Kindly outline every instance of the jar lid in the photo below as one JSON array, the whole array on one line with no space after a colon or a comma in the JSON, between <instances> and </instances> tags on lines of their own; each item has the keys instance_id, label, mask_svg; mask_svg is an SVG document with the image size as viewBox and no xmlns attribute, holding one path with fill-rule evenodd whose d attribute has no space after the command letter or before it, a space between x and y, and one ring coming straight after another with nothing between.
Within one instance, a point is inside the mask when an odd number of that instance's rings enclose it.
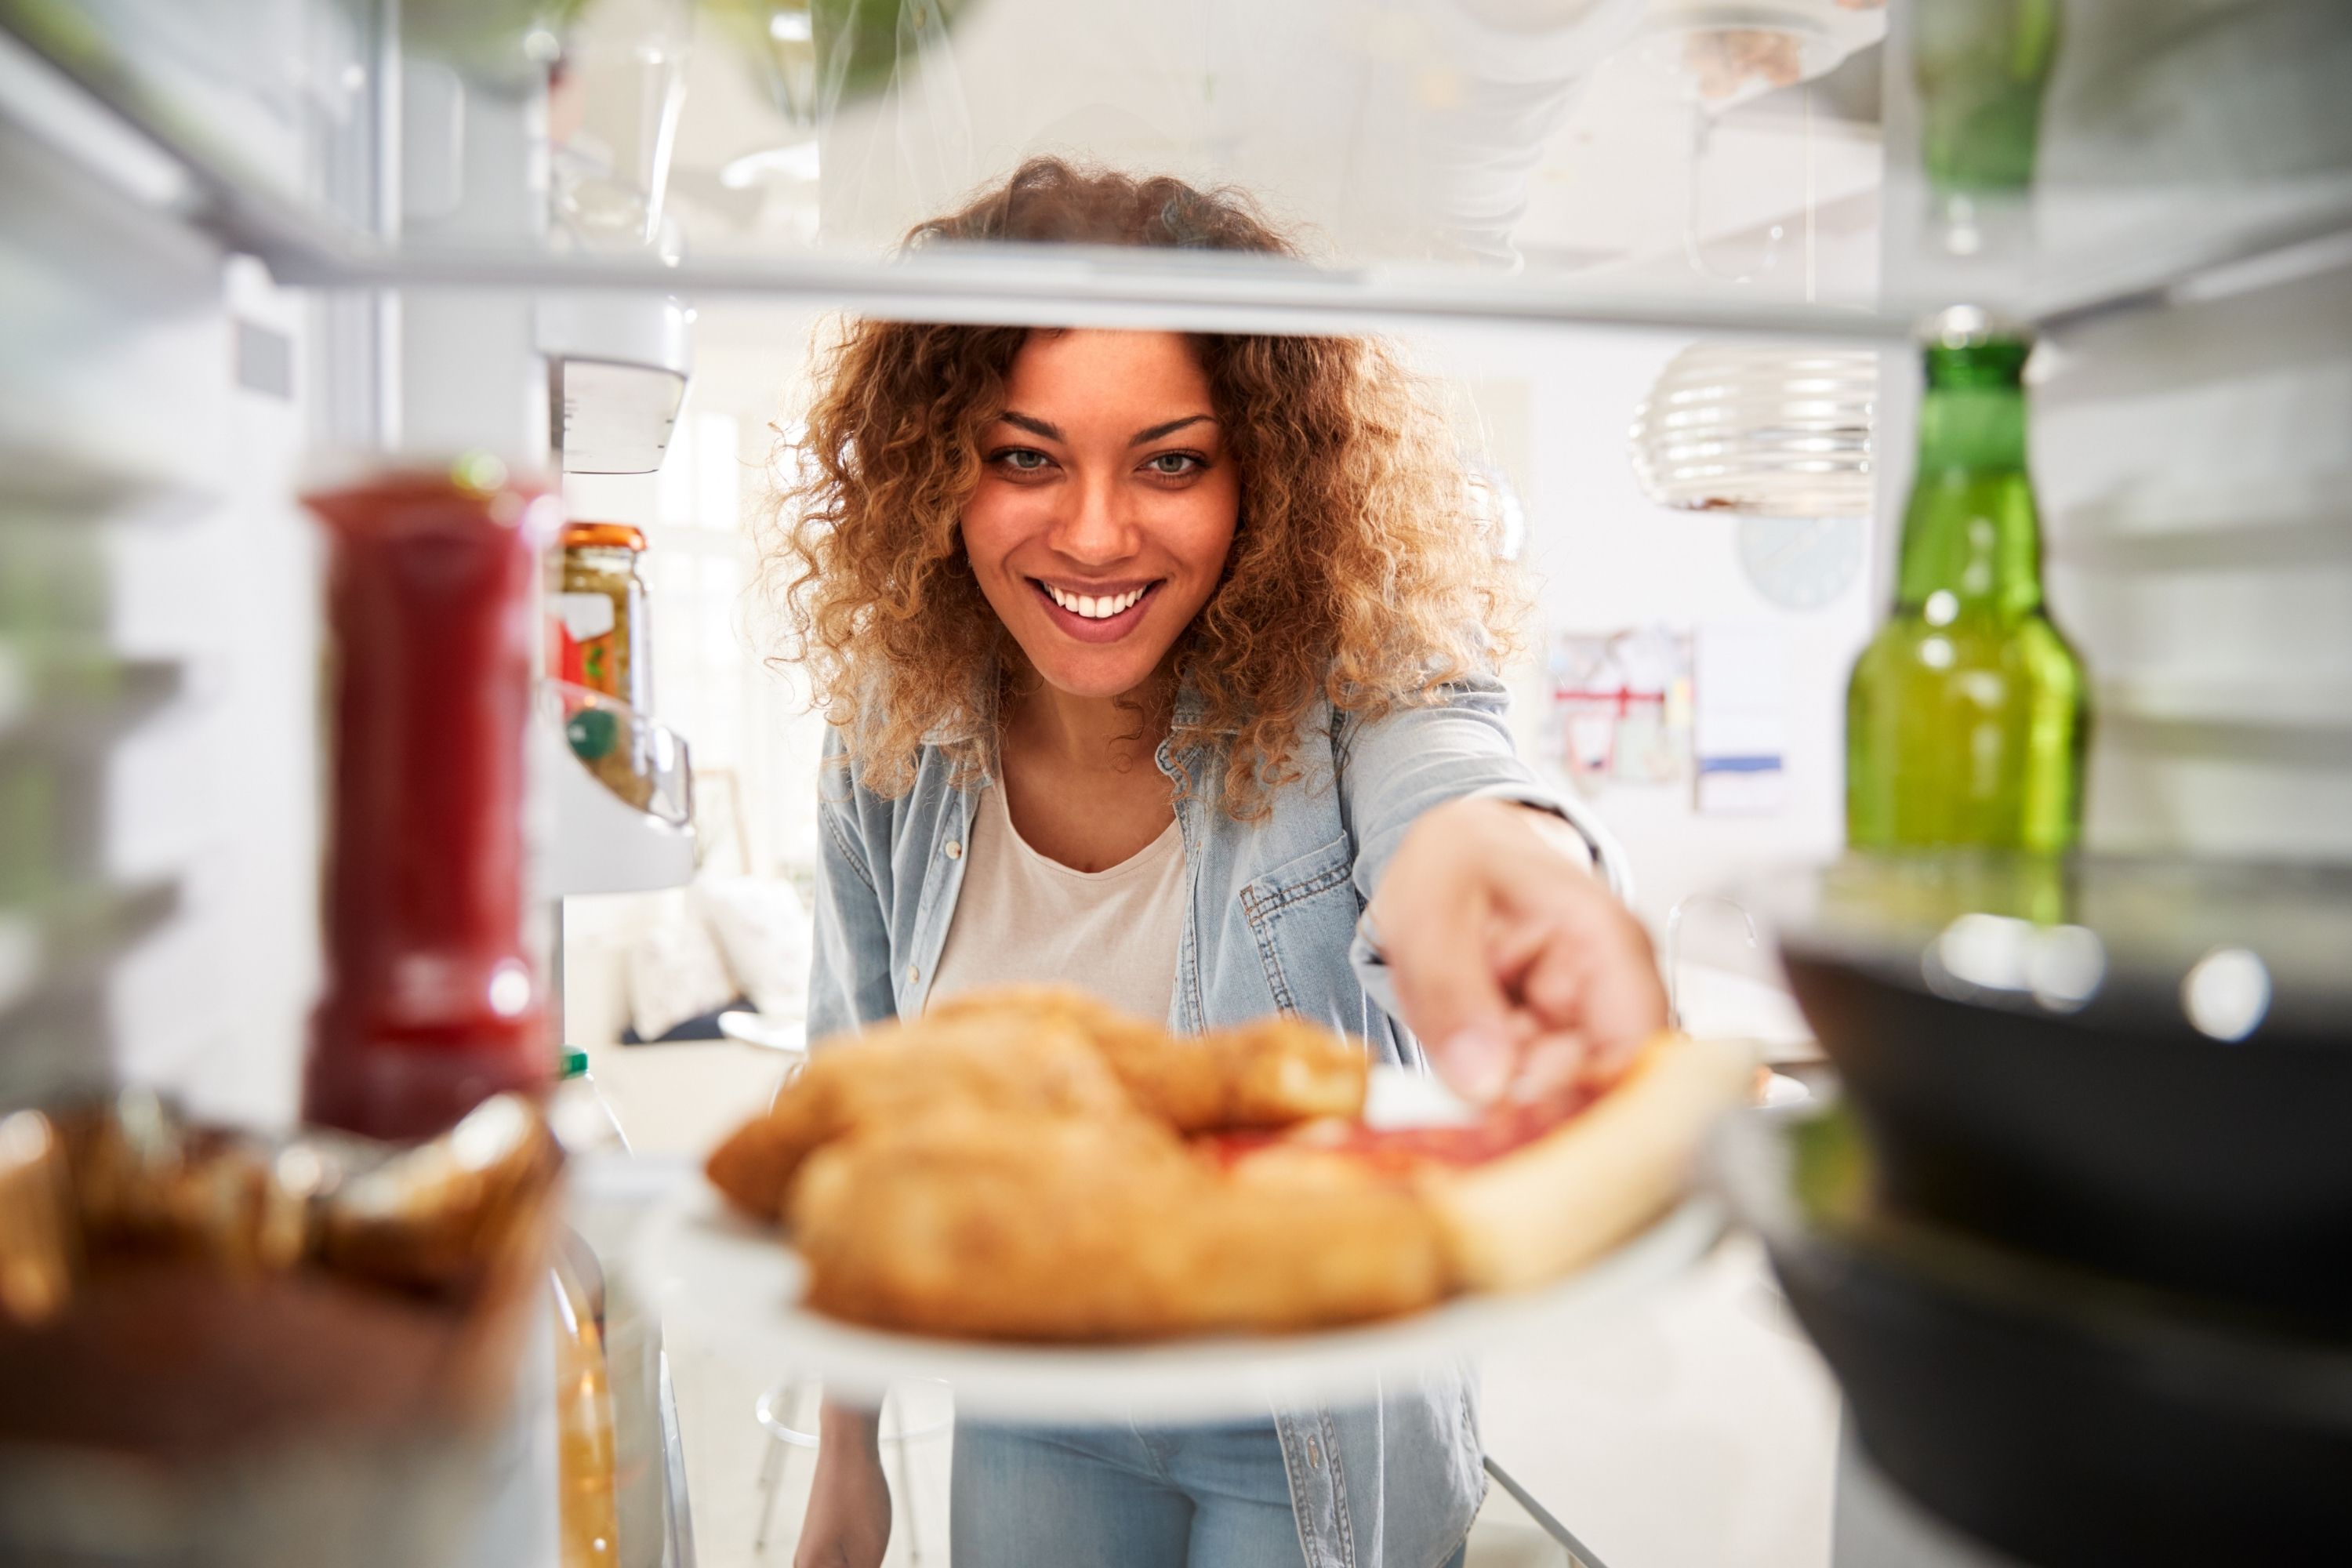
<instances>
[{"instance_id":1,"label":"jar lid","mask_svg":"<svg viewBox=\"0 0 2352 1568\"><path fill-rule=\"evenodd\" d=\"M640 552L647 547L643 531L633 526L615 522L573 521L565 525L559 539L563 548L586 547L622 548Z\"/></svg>"}]
</instances>

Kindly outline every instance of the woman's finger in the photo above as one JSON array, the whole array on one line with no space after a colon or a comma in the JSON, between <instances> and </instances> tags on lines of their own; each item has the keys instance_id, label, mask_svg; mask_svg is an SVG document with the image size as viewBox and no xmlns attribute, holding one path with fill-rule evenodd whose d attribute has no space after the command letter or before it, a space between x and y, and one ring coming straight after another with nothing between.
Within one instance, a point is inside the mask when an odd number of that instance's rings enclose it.
<instances>
[{"instance_id":1,"label":"woman's finger","mask_svg":"<svg viewBox=\"0 0 2352 1568\"><path fill-rule=\"evenodd\" d=\"M1454 1091L1478 1104L1495 1100L1510 1079L1517 1053L1517 1030L1511 1020L1514 1005L1494 965L1486 940L1491 921L1459 913L1453 918L1418 918L1389 935L1386 956L1405 1022L1423 1041L1439 1073Z\"/></svg>"},{"instance_id":2,"label":"woman's finger","mask_svg":"<svg viewBox=\"0 0 2352 1568\"><path fill-rule=\"evenodd\" d=\"M1546 1030L1564 1029L1578 1023L1583 991L1583 971L1590 949L1571 931L1549 923L1537 929L1538 941L1519 985L1523 1001Z\"/></svg>"},{"instance_id":3,"label":"woman's finger","mask_svg":"<svg viewBox=\"0 0 2352 1568\"><path fill-rule=\"evenodd\" d=\"M1543 1100L1565 1090L1586 1076L1591 1048L1589 1041L1578 1031L1554 1031L1536 1037L1520 1061L1518 1074L1510 1089L1511 1097L1524 1102Z\"/></svg>"},{"instance_id":4,"label":"woman's finger","mask_svg":"<svg viewBox=\"0 0 2352 1568\"><path fill-rule=\"evenodd\" d=\"M1528 969L1520 992L1526 1005L1545 1031L1573 1034L1583 1041L1592 1071L1613 1073L1665 1025L1664 998L1646 934L1635 921L1612 900L1579 908L1544 925L1545 945Z\"/></svg>"}]
</instances>

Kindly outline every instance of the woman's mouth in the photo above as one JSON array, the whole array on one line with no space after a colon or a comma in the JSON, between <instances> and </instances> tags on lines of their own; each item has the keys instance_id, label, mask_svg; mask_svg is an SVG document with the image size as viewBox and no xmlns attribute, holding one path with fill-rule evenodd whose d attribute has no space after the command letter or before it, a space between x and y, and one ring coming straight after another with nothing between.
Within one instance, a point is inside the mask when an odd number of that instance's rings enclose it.
<instances>
[{"instance_id":1,"label":"woman's mouth","mask_svg":"<svg viewBox=\"0 0 2352 1568\"><path fill-rule=\"evenodd\" d=\"M1099 644L1118 640L1139 623L1150 602L1165 580L1088 589L1032 578L1028 582L1045 607L1048 616L1060 630L1078 640Z\"/></svg>"}]
</instances>

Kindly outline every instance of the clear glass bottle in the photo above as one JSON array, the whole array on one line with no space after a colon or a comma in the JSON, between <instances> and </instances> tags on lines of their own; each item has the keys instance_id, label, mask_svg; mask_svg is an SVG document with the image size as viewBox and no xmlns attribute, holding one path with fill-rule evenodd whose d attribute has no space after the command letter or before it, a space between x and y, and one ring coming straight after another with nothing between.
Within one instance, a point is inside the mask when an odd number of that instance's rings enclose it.
<instances>
[{"instance_id":1,"label":"clear glass bottle","mask_svg":"<svg viewBox=\"0 0 2352 1568\"><path fill-rule=\"evenodd\" d=\"M618 1433L611 1346L612 1306L602 1264L587 1240L567 1225L558 1235L552 1273L556 1329L559 1512L562 1568L598 1568L619 1561ZM572 1163L629 1152L617 1119L589 1075L587 1055L581 1047L564 1047L559 1057L558 1079L548 1102L549 1123Z\"/></svg>"},{"instance_id":2,"label":"clear glass bottle","mask_svg":"<svg viewBox=\"0 0 2352 1568\"><path fill-rule=\"evenodd\" d=\"M595 1289L602 1278L590 1276L593 1258L575 1237L566 1237L558 1249L551 1278L556 1314L555 1349L559 1533L562 1568L604 1568L619 1561L619 1513L615 1470L616 1438L614 1402Z\"/></svg>"}]
</instances>

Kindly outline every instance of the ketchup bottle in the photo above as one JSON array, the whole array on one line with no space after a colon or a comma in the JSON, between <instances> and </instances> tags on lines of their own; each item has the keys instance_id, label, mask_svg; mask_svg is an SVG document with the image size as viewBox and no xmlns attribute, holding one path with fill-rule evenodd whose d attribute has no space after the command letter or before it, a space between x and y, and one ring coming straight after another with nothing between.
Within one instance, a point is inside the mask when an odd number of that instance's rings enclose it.
<instances>
[{"instance_id":1,"label":"ketchup bottle","mask_svg":"<svg viewBox=\"0 0 2352 1568\"><path fill-rule=\"evenodd\" d=\"M328 532L327 616L332 648L331 815L325 910L326 989L315 1018L304 1086L305 1120L373 1136L404 1140L439 1134L491 1093L545 1087L554 1060L543 1039L541 991L525 938L525 757L532 709L539 553L557 521L557 498L509 479L496 460L475 456L446 470L397 471L304 500Z\"/></svg>"}]
</instances>

